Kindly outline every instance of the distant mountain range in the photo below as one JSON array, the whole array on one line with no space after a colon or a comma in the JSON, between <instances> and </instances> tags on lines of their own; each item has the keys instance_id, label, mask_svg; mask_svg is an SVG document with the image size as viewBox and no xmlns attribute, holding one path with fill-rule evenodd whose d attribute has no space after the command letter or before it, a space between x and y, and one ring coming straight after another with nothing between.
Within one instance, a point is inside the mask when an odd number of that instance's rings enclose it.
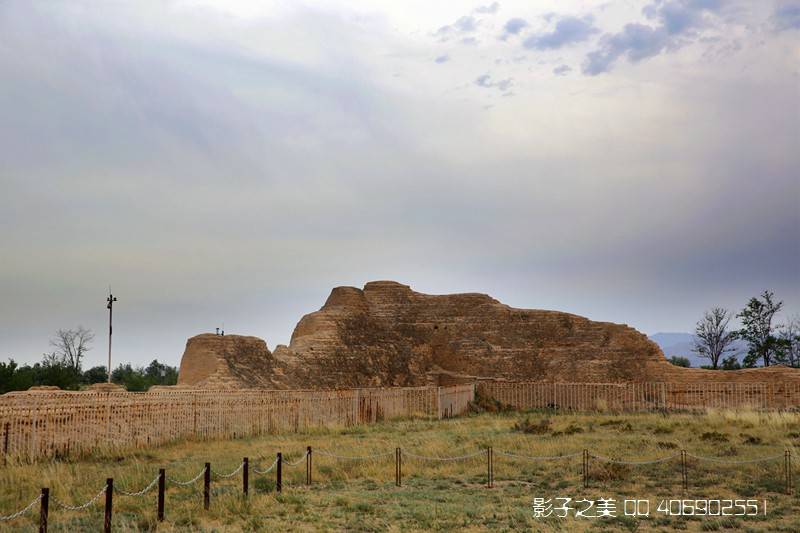
<instances>
[{"instance_id":1,"label":"distant mountain range","mask_svg":"<svg viewBox=\"0 0 800 533\"><path fill-rule=\"evenodd\" d=\"M649 336L649 339L655 342L662 350L667 358L674 356L678 356L687 357L690 361L692 367L698 367L711 364L709 360L700 356L693 351L695 337L692 333L674 332L660 332ZM730 352L735 353L739 356L740 361L747 351L747 343L738 339L733 345L737 352Z\"/></svg>"}]
</instances>

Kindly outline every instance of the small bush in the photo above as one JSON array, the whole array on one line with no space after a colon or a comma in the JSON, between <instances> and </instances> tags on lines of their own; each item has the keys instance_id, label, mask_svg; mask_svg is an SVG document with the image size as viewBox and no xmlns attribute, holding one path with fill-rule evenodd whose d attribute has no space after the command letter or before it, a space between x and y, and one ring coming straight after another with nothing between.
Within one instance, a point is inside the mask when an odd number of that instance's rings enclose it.
<instances>
[{"instance_id":1,"label":"small bush","mask_svg":"<svg viewBox=\"0 0 800 533\"><path fill-rule=\"evenodd\" d=\"M669 360L671 364L681 367L687 368L691 367L691 362L687 357L677 356L672 356Z\"/></svg>"},{"instance_id":2,"label":"small bush","mask_svg":"<svg viewBox=\"0 0 800 533\"><path fill-rule=\"evenodd\" d=\"M256 477L255 480L254 485L256 492L272 492L275 490L276 484L274 479L265 477Z\"/></svg>"},{"instance_id":3,"label":"small bush","mask_svg":"<svg viewBox=\"0 0 800 533\"><path fill-rule=\"evenodd\" d=\"M701 435L699 439L711 442L717 442L719 443L728 441L728 436L722 433L714 431L706 432Z\"/></svg>"},{"instance_id":4,"label":"small bush","mask_svg":"<svg viewBox=\"0 0 800 533\"><path fill-rule=\"evenodd\" d=\"M479 390L476 390L474 400L469 403L469 411L476 414L483 413L487 413L504 412L513 410L513 406L501 402L485 394Z\"/></svg>"},{"instance_id":5,"label":"small bush","mask_svg":"<svg viewBox=\"0 0 800 533\"><path fill-rule=\"evenodd\" d=\"M742 434L739 435L743 438L743 444L754 445L758 445L762 443L762 439L760 437L742 433Z\"/></svg>"},{"instance_id":6,"label":"small bush","mask_svg":"<svg viewBox=\"0 0 800 533\"><path fill-rule=\"evenodd\" d=\"M617 463L608 463L596 461L592 461L590 468L590 476L592 480L601 481L618 481L628 479L630 475L630 468L628 465Z\"/></svg>"},{"instance_id":7,"label":"small bush","mask_svg":"<svg viewBox=\"0 0 800 533\"><path fill-rule=\"evenodd\" d=\"M544 434L549 432L551 428L551 421L547 418L542 419L537 423L533 422L527 417L522 420L514 424L513 430L529 434Z\"/></svg>"}]
</instances>

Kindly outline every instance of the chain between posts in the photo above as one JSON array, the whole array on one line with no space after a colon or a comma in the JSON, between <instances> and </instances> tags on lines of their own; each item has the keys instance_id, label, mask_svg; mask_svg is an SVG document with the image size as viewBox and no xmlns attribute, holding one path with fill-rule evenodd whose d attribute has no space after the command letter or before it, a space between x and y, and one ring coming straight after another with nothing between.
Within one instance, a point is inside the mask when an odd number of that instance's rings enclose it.
<instances>
[{"instance_id":1,"label":"chain between posts","mask_svg":"<svg viewBox=\"0 0 800 533\"><path fill-rule=\"evenodd\" d=\"M41 494L38 496L24 508L10 515L4 516L0 516L0 522L12 520L21 516L28 512L32 507L42 499L42 495Z\"/></svg>"},{"instance_id":2,"label":"chain between posts","mask_svg":"<svg viewBox=\"0 0 800 533\"><path fill-rule=\"evenodd\" d=\"M375 454L371 455L361 456L344 456L330 453L323 450L318 449L313 452L319 455L336 459L343 460L368 460L383 457L387 457L392 455L397 452L388 452Z\"/></svg>"},{"instance_id":3,"label":"chain between posts","mask_svg":"<svg viewBox=\"0 0 800 533\"><path fill-rule=\"evenodd\" d=\"M638 466L663 463L679 457L681 464L682 484L684 491L688 490L688 479L687 458L731 465L760 463L784 458L784 477L786 493L791 494L793 490L793 476L791 464L791 450L785 450L783 454L750 459L736 460L695 455L684 450L664 457L648 460L628 461L606 457L585 449L580 452L554 456L531 456L498 450L499 455L522 460L559 460L582 455L582 473L584 489L589 486L589 458L611 463ZM193 484L204 476L204 508L209 509L211 474L228 479L243 470L243 494L248 495L249 460L245 457L236 469L226 475L213 471L209 462L198 475L186 481L166 477L164 469L159 469L159 475L137 492L129 492L113 485L113 479L109 478L103 488L88 501L80 505L70 505L52 497L53 503L58 507L71 511L80 511L87 508L97 501L102 495L106 493L106 531L110 531L112 499L113 492L132 497L141 497L159 484L157 519L163 522L164 508L164 486L167 480L176 485L185 486ZM425 461L457 461L470 459L486 454L487 468L487 488L494 487L494 449L490 447L468 454L453 456L429 456L417 454L397 447L395 451L395 479L397 487L402 485L402 457L404 453L410 458ZM306 460L306 483L310 485L312 481L312 448L308 446L305 453L295 462L285 462L280 451L270 466L264 470L252 469L255 474L266 474L277 467L276 491L280 492L282 488L282 465L295 466ZM22 509L10 515L0 516L0 522L13 520L30 511L37 503L41 501L40 522L40 531L46 531L49 499L49 489L43 488L42 493ZM317 454L340 460L368 460L390 456L391 452L360 456L344 456L316 449Z\"/></svg>"},{"instance_id":4,"label":"chain between posts","mask_svg":"<svg viewBox=\"0 0 800 533\"><path fill-rule=\"evenodd\" d=\"M142 496L155 486L160 480L160 475L154 478L147 486L141 490L137 492L128 492L118 487L115 487L114 490L118 493L125 496L136 497Z\"/></svg>"},{"instance_id":5,"label":"chain between posts","mask_svg":"<svg viewBox=\"0 0 800 533\"><path fill-rule=\"evenodd\" d=\"M299 465L302 462L306 460L306 456L308 455L308 452L307 452L301 456L297 461L293 462L286 461L284 458L282 462L285 466L292 467Z\"/></svg>"},{"instance_id":6,"label":"chain between posts","mask_svg":"<svg viewBox=\"0 0 800 533\"><path fill-rule=\"evenodd\" d=\"M213 474L220 478L226 479L232 477L237 474L237 473L243 469L245 462L244 464L244 460L236 469L231 472L227 474L223 474L212 470Z\"/></svg>"},{"instance_id":7,"label":"chain between posts","mask_svg":"<svg viewBox=\"0 0 800 533\"><path fill-rule=\"evenodd\" d=\"M97 494L84 504L76 506L72 506L64 503L59 500L53 496L51 496L53 503L62 508L67 510L74 511L78 511L87 508L94 503L106 492L108 488L108 484L106 484Z\"/></svg>"},{"instance_id":8,"label":"chain between posts","mask_svg":"<svg viewBox=\"0 0 800 533\"><path fill-rule=\"evenodd\" d=\"M263 470L258 470L257 468L253 467L253 473L261 475L266 474L273 470L277 464L278 463L278 459L276 458L273 462L267 469Z\"/></svg>"},{"instance_id":9,"label":"chain between posts","mask_svg":"<svg viewBox=\"0 0 800 533\"><path fill-rule=\"evenodd\" d=\"M191 479L187 481L180 481L176 479L172 478L167 478L168 481L173 484L183 486L187 486L193 484L199 480L205 473L205 467L198 475Z\"/></svg>"},{"instance_id":10,"label":"chain between posts","mask_svg":"<svg viewBox=\"0 0 800 533\"><path fill-rule=\"evenodd\" d=\"M769 461L779 459L785 456L785 452L783 455L777 455L760 458L741 460L729 460L720 458L699 456L686 452L686 456L697 460L714 462L722 464L749 464Z\"/></svg>"},{"instance_id":11,"label":"chain between posts","mask_svg":"<svg viewBox=\"0 0 800 533\"><path fill-rule=\"evenodd\" d=\"M590 457L606 462L610 463L634 466L656 464L665 462L680 456L680 453L676 453L665 457L652 460L638 461L626 461L609 458L589 452L587 452Z\"/></svg>"},{"instance_id":12,"label":"chain between posts","mask_svg":"<svg viewBox=\"0 0 800 533\"><path fill-rule=\"evenodd\" d=\"M404 449L403 452L406 456L416 459L428 461L455 461L464 460L482 455L487 452L488 448L487 449L483 449L476 452L460 456L444 457L426 456L414 454Z\"/></svg>"}]
</instances>

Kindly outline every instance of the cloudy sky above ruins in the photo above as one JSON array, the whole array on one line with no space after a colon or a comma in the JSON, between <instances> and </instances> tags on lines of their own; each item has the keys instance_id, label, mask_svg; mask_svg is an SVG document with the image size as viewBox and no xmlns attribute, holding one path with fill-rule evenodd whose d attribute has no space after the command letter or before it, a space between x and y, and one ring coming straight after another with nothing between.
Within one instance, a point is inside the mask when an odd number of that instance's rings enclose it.
<instances>
[{"instance_id":1,"label":"cloudy sky above ruins","mask_svg":"<svg viewBox=\"0 0 800 533\"><path fill-rule=\"evenodd\" d=\"M88 364L104 363L108 284L119 298L115 314L115 359L144 364L155 357L177 365L187 337L223 324L229 332L263 336L270 347L287 342L299 316L321 307L331 287L392 278L427 293L485 292L512 306L564 310L597 319L630 324L646 332L691 330L704 309L716 304L740 310L747 298L769 287L787 303L787 314L800 312L800 2L699 0L488 2L301 2L225 1L50 2L11 0L0 3L0 329L0 358L38 361L55 329L83 324L98 333Z\"/></svg>"}]
</instances>

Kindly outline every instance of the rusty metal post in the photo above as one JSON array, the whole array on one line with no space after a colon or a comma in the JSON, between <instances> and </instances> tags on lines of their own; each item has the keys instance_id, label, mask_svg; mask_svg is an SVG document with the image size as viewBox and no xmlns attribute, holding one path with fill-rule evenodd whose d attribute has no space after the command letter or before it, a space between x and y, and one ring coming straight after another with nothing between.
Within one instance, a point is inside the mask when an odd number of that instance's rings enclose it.
<instances>
[{"instance_id":1,"label":"rusty metal post","mask_svg":"<svg viewBox=\"0 0 800 533\"><path fill-rule=\"evenodd\" d=\"M105 497L104 533L111 533L112 516L113 494L113 478L108 478L107 481Z\"/></svg>"},{"instance_id":2,"label":"rusty metal post","mask_svg":"<svg viewBox=\"0 0 800 533\"><path fill-rule=\"evenodd\" d=\"M211 475L211 471L210 462L205 463L204 478L204 509L207 510L210 508L210 489Z\"/></svg>"},{"instance_id":3,"label":"rusty metal post","mask_svg":"<svg viewBox=\"0 0 800 533\"><path fill-rule=\"evenodd\" d=\"M276 492L282 492L282 453L278 451L277 455L276 476Z\"/></svg>"},{"instance_id":4,"label":"rusty metal post","mask_svg":"<svg viewBox=\"0 0 800 533\"><path fill-rule=\"evenodd\" d=\"M308 445L307 449L306 464L306 468L307 472L306 481L307 485L312 485L312 447Z\"/></svg>"},{"instance_id":5,"label":"rusty metal post","mask_svg":"<svg viewBox=\"0 0 800 533\"><path fill-rule=\"evenodd\" d=\"M49 488L41 488L40 512L39 531L41 533L46 533L48 526L49 500Z\"/></svg>"},{"instance_id":6,"label":"rusty metal post","mask_svg":"<svg viewBox=\"0 0 800 533\"><path fill-rule=\"evenodd\" d=\"M164 520L165 489L166 483L165 469L161 468L159 471L158 489L157 510L157 520L160 522Z\"/></svg>"},{"instance_id":7,"label":"rusty metal post","mask_svg":"<svg viewBox=\"0 0 800 533\"><path fill-rule=\"evenodd\" d=\"M248 496L249 488L249 460L246 456L243 459L243 480L242 478L243 486L243 494L246 498Z\"/></svg>"}]
</instances>

